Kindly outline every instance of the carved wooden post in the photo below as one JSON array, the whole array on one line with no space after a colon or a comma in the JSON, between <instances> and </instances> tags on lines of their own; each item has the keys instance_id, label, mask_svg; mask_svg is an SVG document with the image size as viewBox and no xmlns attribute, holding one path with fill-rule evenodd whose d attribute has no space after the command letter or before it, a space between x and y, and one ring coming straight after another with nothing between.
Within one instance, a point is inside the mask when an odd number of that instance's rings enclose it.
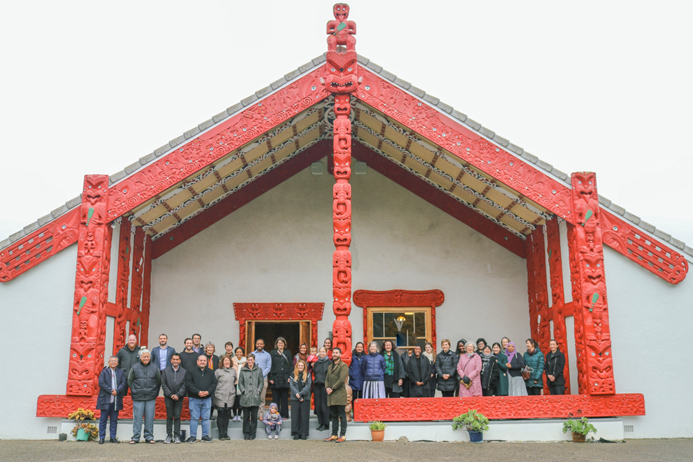
<instances>
[{"instance_id":1,"label":"carved wooden post","mask_svg":"<svg viewBox=\"0 0 693 462\"><path fill-rule=\"evenodd\" d=\"M132 251L131 238L131 224L129 220L124 217L120 227L118 261L118 268L117 272L118 276L116 290L116 310L114 339L113 350L113 356L127 343L128 332L126 332L127 316L127 299L129 286L130 272L130 260Z\"/></svg>"},{"instance_id":2,"label":"carved wooden post","mask_svg":"<svg viewBox=\"0 0 693 462\"><path fill-rule=\"evenodd\" d=\"M327 90L335 95L334 113L336 117L333 128L334 137L333 141L334 175L336 182L333 188L333 219L334 231L333 238L336 249L333 255L333 310L336 318L333 324L333 346L341 348L343 360L349 365L351 358L351 343L352 328L348 317L351 311L351 254L349 250L351 239L351 186L349 182L351 171L351 142L352 128L350 118L351 109L350 94L357 89L356 73L357 69L357 55L355 51L355 38L356 26L353 21L348 21L349 7L345 4L335 4L333 8L335 20L327 22L328 48L325 75L322 80Z\"/></svg>"},{"instance_id":3,"label":"carved wooden post","mask_svg":"<svg viewBox=\"0 0 693 462\"><path fill-rule=\"evenodd\" d=\"M152 243L151 236L146 235L145 238L143 273L143 284L141 308L141 315L142 321L140 333L140 344L148 345L150 348L152 347L148 342L150 307L151 286L152 264Z\"/></svg>"},{"instance_id":4,"label":"carved wooden post","mask_svg":"<svg viewBox=\"0 0 693 462\"><path fill-rule=\"evenodd\" d=\"M573 207L576 224L570 235L573 241L571 252L577 266L570 271L576 271L575 279L578 287L575 292L578 297L574 299L574 305L576 332L576 344L578 341L578 328L581 332L584 351L582 363L578 359L578 364L582 367L579 371L585 392L598 395L615 393L610 335L601 228L600 223L600 209L596 184L596 174L592 172L580 172L571 174Z\"/></svg>"},{"instance_id":5,"label":"carved wooden post","mask_svg":"<svg viewBox=\"0 0 693 462\"><path fill-rule=\"evenodd\" d=\"M98 392L98 376L104 364L106 321L105 305L108 297L108 283L110 263L110 248L112 229L107 223L107 211L109 179L108 175L86 175L84 181L78 240L78 247L70 356L67 386L67 395L92 395Z\"/></svg>"},{"instance_id":6,"label":"carved wooden post","mask_svg":"<svg viewBox=\"0 0 693 462\"><path fill-rule=\"evenodd\" d=\"M564 310L565 303L563 279L562 268L562 262L559 225L557 219L547 221L547 237L548 249L551 295L552 305L550 309L554 328L554 337L560 350L565 355L566 363L564 368L565 388L566 394L570 394L570 383L568 350ZM545 394L548 394L548 383L545 387ZM547 354L548 350L543 353Z\"/></svg>"},{"instance_id":7,"label":"carved wooden post","mask_svg":"<svg viewBox=\"0 0 693 462\"><path fill-rule=\"evenodd\" d=\"M546 270L545 247L543 230L543 226L538 226L527 239L527 261L528 283L529 309L530 317L531 337L537 341L542 352L545 354L549 351L550 329L550 314L548 308L547 275Z\"/></svg>"},{"instance_id":8,"label":"carved wooden post","mask_svg":"<svg viewBox=\"0 0 693 462\"><path fill-rule=\"evenodd\" d=\"M130 317L129 334L133 334L137 336L139 345L144 346L148 344L142 342L141 332L142 322L141 304L143 288L143 274L145 235L142 227L135 227L135 231L132 245L133 249L132 275L131 279L130 300Z\"/></svg>"}]
</instances>

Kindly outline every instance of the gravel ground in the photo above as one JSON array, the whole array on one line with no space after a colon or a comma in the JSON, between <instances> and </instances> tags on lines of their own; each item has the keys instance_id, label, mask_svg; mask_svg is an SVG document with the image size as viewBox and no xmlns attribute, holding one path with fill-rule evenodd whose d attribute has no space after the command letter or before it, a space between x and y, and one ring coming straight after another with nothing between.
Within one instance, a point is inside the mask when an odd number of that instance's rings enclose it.
<instances>
[{"instance_id":1,"label":"gravel ground","mask_svg":"<svg viewBox=\"0 0 693 462\"><path fill-rule=\"evenodd\" d=\"M499 462L528 460L537 461L586 461L590 462L693 461L693 439L630 440L624 443L604 444L542 443L485 443L481 444L459 443L389 442L379 443L355 441L338 444L312 440L305 441L279 440L232 441L173 445L155 444L107 444L69 442L8 440L0 441L0 462L19 461L23 462L36 461L186 461L231 461L236 460L265 462L272 460L308 462L328 460L332 462L345 461L411 461L424 462L433 458L436 462L469 460L488 462Z\"/></svg>"}]
</instances>

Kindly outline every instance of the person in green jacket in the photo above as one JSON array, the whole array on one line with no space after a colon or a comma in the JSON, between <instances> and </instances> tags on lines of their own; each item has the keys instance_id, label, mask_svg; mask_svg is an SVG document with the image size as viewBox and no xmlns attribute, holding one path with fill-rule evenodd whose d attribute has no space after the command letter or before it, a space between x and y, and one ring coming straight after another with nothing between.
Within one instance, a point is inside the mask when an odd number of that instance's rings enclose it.
<instances>
[{"instance_id":1,"label":"person in green jacket","mask_svg":"<svg viewBox=\"0 0 693 462\"><path fill-rule=\"evenodd\" d=\"M527 352L522 356L527 367L531 368L530 378L525 381L527 389L528 395L541 395L543 387L543 377L545 362L544 356L535 340L530 338L526 340Z\"/></svg>"},{"instance_id":2,"label":"person in green jacket","mask_svg":"<svg viewBox=\"0 0 693 462\"><path fill-rule=\"evenodd\" d=\"M344 443L347 423L345 408L347 404L347 396L346 383L348 379L348 366L341 359L341 349L337 347L333 348L332 363L328 367L325 382L325 390L327 394L327 404L329 408L332 425L332 436L323 441L328 442L333 441L339 443ZM341 430L338 437L338 429L341 423Z\"/></svg>"},{"instance_id":3,"label":"person in green jacket","mask_svg":"<svg viewBox=\"0 0 693 462\"><path fill-rule=\"evenodd\" d=\"M493 355L498 358L497 364L499 369L499 379L496 383L496 396L508 396L508 378L507 367L508 359L506 355L502 352L500 343L493 343Z\"/></svg>"}]
</instances>

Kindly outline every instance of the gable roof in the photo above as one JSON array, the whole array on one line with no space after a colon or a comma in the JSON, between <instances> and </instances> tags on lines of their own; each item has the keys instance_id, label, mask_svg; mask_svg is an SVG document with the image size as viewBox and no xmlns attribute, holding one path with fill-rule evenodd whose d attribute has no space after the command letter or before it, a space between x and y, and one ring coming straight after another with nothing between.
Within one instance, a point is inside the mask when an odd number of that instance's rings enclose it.
<instances>
[{"instance_id":1,"label":"gable roof","mask_svg":"<svg viewBox=\"0 0 693 462\"><path fill-rule=\"evenodd\" d=\"M127 213L135 225L143 226L154 239L158 238L324 139L331 138L331 130L325 130L331 97L319 85L320 72L326 56L321 55L174 139L111 176L110 210L113 220ZM354 138L391 162L521 238L555 215L571 221L569 203L556 199L571 189L569 176L420 89L390 73L363 56L358 57L365 80L358 91L355 107ZM78 224L77 212L82 196L77 196L0 243L0 281L7 281L76 241L76 236L67 233ZM682 251L688 260L693 261L693 249L600 195L600 202L613 229L627 227L633 237L607 243L632 260L656 274L684 270L678 282L684 278L687 267L682 256L657 241L662 240ZM487 165L476 152L494 150L514 167L503 174L489 158ZM460 133L475 143L474 148L450 141ZM541 177L517 178L518 168L540 173ZM642 256L654 253L661 264L656 268ZM407 112L406 105L414 103L420 117ZM226 140L215 146L208 143L212 138ZM392 100L392 91L404 97Z\"/></svg>"}]
</instances>

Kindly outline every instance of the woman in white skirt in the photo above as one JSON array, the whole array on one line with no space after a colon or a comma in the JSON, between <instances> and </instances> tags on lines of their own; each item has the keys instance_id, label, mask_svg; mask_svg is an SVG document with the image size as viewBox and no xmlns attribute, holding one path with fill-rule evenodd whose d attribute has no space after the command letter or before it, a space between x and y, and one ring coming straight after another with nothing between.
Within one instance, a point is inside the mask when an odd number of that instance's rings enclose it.
<instances>
[{"instance_id":1,"label":"woman in white skirt","mask_svg":"<svg viewBox=\"0 0 693 462\"><path fill-rule=\"evenodd\" d=\"M508 396L527 396L527 391L525 383L522 377L521 371L525 366L524 360L521 354L516 352L515 344L512 342L508 342L507 347L507 351L508 363L507 363L509 378L508 376L509 382Z\"/></svg>"},{"instance_id":2,"label":"woman in white skirt","mask_svg":"<svg viewBox=\"0 0 693 462\"><path fill-rule=\"evenodd\" d=\"M374 341L369 344L368 355L365 355L361 363L361 367L363 378L363 399L373 399L386 398L384 379L385 367L385 361L382 355L378 353L378 344Z\"/></svg>"}]
</instances>

